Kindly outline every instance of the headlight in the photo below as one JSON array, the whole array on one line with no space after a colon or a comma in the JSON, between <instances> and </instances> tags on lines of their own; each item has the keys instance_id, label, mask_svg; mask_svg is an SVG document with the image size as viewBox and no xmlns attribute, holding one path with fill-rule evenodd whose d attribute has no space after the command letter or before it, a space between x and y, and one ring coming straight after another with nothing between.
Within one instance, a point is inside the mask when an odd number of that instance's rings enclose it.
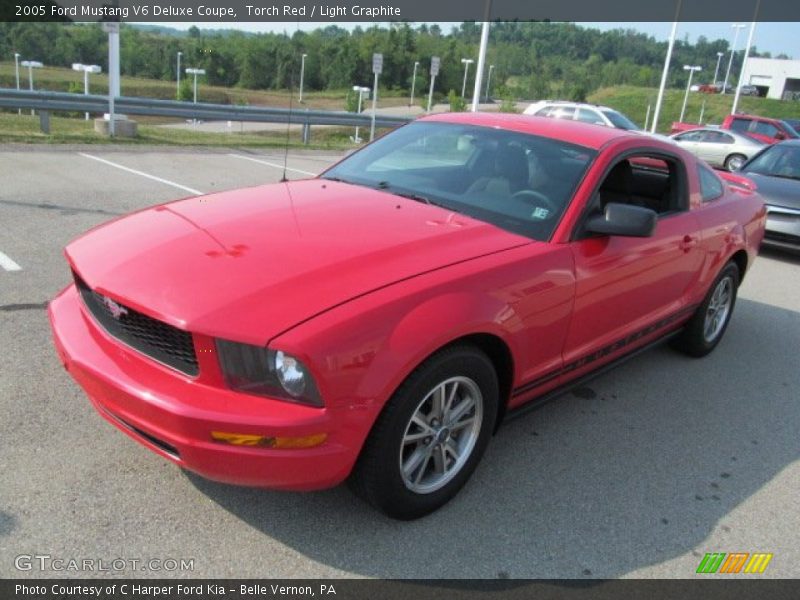
<instances>
[{"instance_id":1,"label":"headlight","mask_svg":"<svg viewBox=\"0 0 800 600\"><path fill-rule=\"evenodd\" d=\"M286 400L317 406L323 405L316 385L310 373L303 363L295 357L282 351L271 350L263 347L217 339L216 344L221 368L227 385L232 389L252 394L274 397Z\"/></svg>"}]
</instances>

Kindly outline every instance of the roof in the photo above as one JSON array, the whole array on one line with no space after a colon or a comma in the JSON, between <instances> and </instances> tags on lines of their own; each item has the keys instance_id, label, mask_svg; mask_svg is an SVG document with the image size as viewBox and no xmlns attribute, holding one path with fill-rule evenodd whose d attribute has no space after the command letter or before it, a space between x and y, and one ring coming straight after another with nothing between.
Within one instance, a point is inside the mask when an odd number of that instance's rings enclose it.
<instances>
[{"instance_id":1,"label":"roof","mask_svg":"<svg viewBox=\"0 0 800 600\"><path fill-rule=\"evenodd\" d=\"M597 150L610 141L617 139L634 137L640 138L639 134L631 133L624 130L568 120L508 113L466 112L459 113L444 113L423 117L417 121L436 122L441 122L499 128L524 133L546 137L580 145Z\"/></svg>"}]
</instances>

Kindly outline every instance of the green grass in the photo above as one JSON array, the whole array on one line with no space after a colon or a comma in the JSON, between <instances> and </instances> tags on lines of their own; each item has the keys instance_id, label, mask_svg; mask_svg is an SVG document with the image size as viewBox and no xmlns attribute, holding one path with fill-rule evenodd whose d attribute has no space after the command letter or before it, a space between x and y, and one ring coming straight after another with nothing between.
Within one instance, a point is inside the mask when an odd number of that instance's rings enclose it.
<instances>
[{"instance_id":1,"label":"green grass","mask_svg":"<svg viewBox=\"0 0 800 600\"><path fill-rule=\"evenodd\" d=\"M202 102L229 104L245 103L250 105L280 107L288 107L290 96L289 90L256 90L210 86L198 79L198 99ZM158 99L175 99L176 91L176 82L125 76L121 76L121 95L135 97L146 97ZM34 88L40 90L68 92L71 83L78 84L83 90L83 73L60 67L46 67L34 70ZM295 90L293 100L294 107L333 110L345 110L345 101L348 90L304 91L304 101L302 105L297 104L297 91ZM16 84L14 62L0 62L0 87L14 88ZM407 98L388 91L380 90L378 101L378 107L397 106L407 104ZM108 88L108 76L104 73L90 76L90 91L97 93L106 93ZM20 68L21 85L25 90L28 86L28 76L27 69Z\"/></svg>"},{"instance_id":2,"label":"green grass","mask_svg":"<svg viewBox=\"0 0 800 600\"><path fill-rule=\"evenodd\" d=\"M0 112L0 143L31 143L54 144L68 143L81 144L102 144L107 143L141 145L172 145L216 147L283 147L286 143L285 131L252 132L240 133L209 133L162 127L140 123L138 129L138 137L134 139L112 138L95 133L92 122L76 118L50 117L50 134L43 134L40 129L38 116L30 116L30 112L23 110L23 114ZM290 147L325 149L341 149L351 147L350 137L353 128L323 127L312 128L311 145L303 145L299 131L290 131Z\"/></svg>"},{"instance_id":3,"label":"green grass","mask_svg":"<svg viewBox=\"0 0 800 600\"><path fill-rule=\"evenodd\" d=\"M589 95L588 102L605 105L621 111L638 124L644 125L648 104L651 105L651 120L654 111L658 90L654 88L642 88L630 86L620 86L600 89ZM734 98L733 94L720 95L690 92L684 119L687 122L698 122L703 104L705 104L703 124L720 124L726 115L730 113ZM775 118L800 118L800 102L741 96L737 111L747 113ZM672 122L679 118L685 90L666 90L659 119L659 132L668 133Z\"/></svg>"}]
</instances>

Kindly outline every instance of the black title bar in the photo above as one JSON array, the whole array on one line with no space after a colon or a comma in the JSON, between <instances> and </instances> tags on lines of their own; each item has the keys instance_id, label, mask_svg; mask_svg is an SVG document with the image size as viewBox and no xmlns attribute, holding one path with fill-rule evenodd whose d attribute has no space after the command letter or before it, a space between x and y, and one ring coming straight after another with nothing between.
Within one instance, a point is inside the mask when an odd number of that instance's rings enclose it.
<instances>
[{"instance_id":1,"label":"black title bar","mask_svg":"<svg viewBox=\"0 0 800 600\"><path fill-rule=\"evenodd\" d=\"M486 19L487 0L362 0L352 1L330 0L117 0L0 0L0 21L84 21L117 20L124 22L375 22L387 21L440 22L481 21ZM663 0L656 2L632 0L491 0L489 21L557 21L618 22L676 21L676 9L680 3L677 20L684 22L753 21L800 21L800 2L794 0Z\"/></svg>"},{"instance_id":2,"label":"black title bar","mask_svg":"<svg viewBox=\"0 0 800 600\"><path fill-rule=\"evenodd\" d=\"M679 598L683 600L748 600L759 598L774 600L796 600L800 595L800 583L796 580L766 580L747 576L721 579L708 577L686 580L519 580L509 579L487 580L251 580L172 580L122 579L0 580L0 597L4 600L218 600L392 600L485 600L489 598L508 600L621 600L633 599L662 600Z\"/></svg>"}]
</instances>

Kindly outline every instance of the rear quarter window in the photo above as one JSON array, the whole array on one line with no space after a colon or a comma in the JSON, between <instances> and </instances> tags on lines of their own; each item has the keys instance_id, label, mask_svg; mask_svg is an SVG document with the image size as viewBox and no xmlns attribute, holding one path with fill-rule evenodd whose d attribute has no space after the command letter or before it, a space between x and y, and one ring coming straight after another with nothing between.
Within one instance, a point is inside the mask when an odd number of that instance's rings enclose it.
<instances>
[{"instance_id":1,"label":"rear quarter window","mask_svg":"<svg viewBox=\"0 0 800 600\"><path fill-rule=\"evenodd\" d=\"M724 186L717 175L708 167L702 164L698 164L699 176L702 200L704 202L709 202L718 199L724 194Z\"/></svg>"}]
</instances>

